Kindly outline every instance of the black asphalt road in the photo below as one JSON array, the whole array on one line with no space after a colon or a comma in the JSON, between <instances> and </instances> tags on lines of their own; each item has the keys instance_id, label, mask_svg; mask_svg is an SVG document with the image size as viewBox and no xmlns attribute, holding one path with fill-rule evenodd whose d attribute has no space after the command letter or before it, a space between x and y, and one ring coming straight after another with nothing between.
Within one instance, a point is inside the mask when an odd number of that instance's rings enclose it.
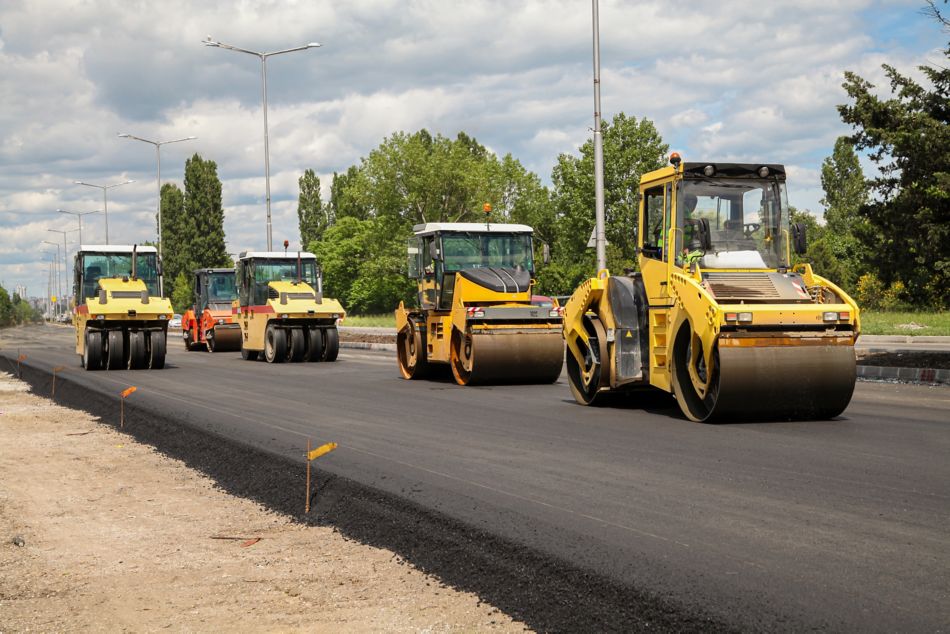
<instances>
[{"instance_id":1,"label":"black asphalt road","mask_svg":"<svg viewBox=\"0 0 950 634\"><path fill-rule=\"evenodd\" d=\"M237 353L185 352L177 339L169 338L169 367L161 371L83 372L71 348L72 330L54 326L6 332L0 354L15 358L18 346L36 367L68 366L69 379L96 391L114 393L136 384L135 403L300 462L307 443L339 442L339 450L319 460L318 467L405 498L464 522L744 629L883 631L948 631L950 627L950 388L859 382L850 408L835 421L701 425L685 421L667 397L586 409L574 404L564 378L549 386L458 387L449 382L408 382L399 378L393 354L343 349L338 363L269 365L242 361Z\"/></svg>"}]
</instances>

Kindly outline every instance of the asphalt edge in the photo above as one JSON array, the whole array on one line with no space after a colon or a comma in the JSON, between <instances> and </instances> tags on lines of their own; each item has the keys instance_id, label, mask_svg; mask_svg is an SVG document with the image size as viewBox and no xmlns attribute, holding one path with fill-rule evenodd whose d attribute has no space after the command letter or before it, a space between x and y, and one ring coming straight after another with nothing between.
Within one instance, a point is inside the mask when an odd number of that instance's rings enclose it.
<instances>
[{"instance_id":1,"label":"asphalt edge","mask_svg":"<svg viewBox=\"0 0 950 634\"><path fill-rule=\"evenodd\" d=\"M950 385L950 370L944 369L899 367L869 366L857 365L857 377L866 380L892 380L927 385Z\"/></svg>"},{"instance_id":2,"label":"asphalt edge","mask_svg":"<svg viewBox=\"0 0 950 634\"><path fill-rule=\"evenodd\" d=\"M211 478L222 491L251 500L306 525L331 527L348 539L390 551L452 588L469 592L539 632L735 632L735 627L703 614L688 611L670 599L624 585L564 561L472 527L407 500L319 469L312 484L320 495L313 498L311 515L301 513L305 477L301 464L191 425L188 421L175 421L128 401L125 406L126 427L121 431ZM70 380L68 374L58 373L55 403L97 416L100 423L118 428L118 396L92 391ZM38 397L50 398L52 371L23 362L20 377ZM0 351L12 375L16 375L16 361ZM758 623L751 628L768 630L776 624Z\"/></svg>"}]
</instances>

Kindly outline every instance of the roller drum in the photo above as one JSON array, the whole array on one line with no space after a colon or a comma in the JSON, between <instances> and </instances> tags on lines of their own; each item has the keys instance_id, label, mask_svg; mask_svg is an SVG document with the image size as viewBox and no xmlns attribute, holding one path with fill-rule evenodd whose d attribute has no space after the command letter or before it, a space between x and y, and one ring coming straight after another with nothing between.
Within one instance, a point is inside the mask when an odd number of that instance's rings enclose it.
<instances>
[{"instance_id":1,"label":"roller drum","mask_svg":"<svg viewBox=\"0 0 950 634\"><path fill-rule=\"evenodd\" d=\"M477 333L467 336L456 332L454 336L451 362L453 374L457 382L462 385L496 383L551 383L557 380L561 372L564 359L564 343L560 331L538 333L531 330L506 330Z\"/></svg>"},{"instance_id":2,"label":"roller drum","mask_svg":"<svg viewBox=\"0 0 950 634\"><path fill-rule=\"evenodd\" d=\"M718 381L714 381L703 405L690 405L688 397L684 402L681 392L690 389L681 378L678 382L677 397L684 412L693 420L712 422L728 422L742 420L816 420L832 418L841 414L850 403L856 380L855 348L846 345L747 347L720 346L718 350Z\"/></svg>"},{"instance_id":3,"label":"roller drum","mask_svg":"<svg viewBox=\"0 0 950 634\"><path fill-rule=\"evenodd\" d=\"M213 352L239 351L241 348L242 337L240 328L221 328L215 327L212 332L213 344Z\"/></svg>"}]
</instances>

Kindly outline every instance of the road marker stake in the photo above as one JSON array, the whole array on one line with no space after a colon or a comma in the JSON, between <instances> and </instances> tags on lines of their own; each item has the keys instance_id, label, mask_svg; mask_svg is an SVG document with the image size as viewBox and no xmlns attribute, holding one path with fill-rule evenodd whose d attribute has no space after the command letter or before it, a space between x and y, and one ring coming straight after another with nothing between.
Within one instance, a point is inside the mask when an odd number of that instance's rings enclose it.
<instances>
[{"instance_id":1,"label":"road marker stake","mask_svg":"<svg viewBox=\"0 0 950 634\"><path fill-rule=\"evenodd\" d=\"M331 442L311 450L311 439L308 440L306 459L306 490L305 513L309 515L311 495L311 461L319 457L331 452L337 448L337 443Z\"/></svg>"},{"instance_id":2,"label":"road marker stake","mask_svg":"<svg viewBox=\"0 0 950 634\"><path fill-rule=\"evenodd\" d=\"M17 378L21 380L21 362L27 359L27 354L19 354L19 350L18 348L17 369Z\"/></svg>"},{"instance_id":3,"label":"road marker stake","mask_svg":"<svg viewBox=\"0 0 950 634\"><path fill-rule=\"evenodd\" d=\"M55 394L56 380L57 372L62 371L66 366L57 366L52 369L52 381L51 394L51 398L55 398Z\"/></svg>"},{"instance_id":4,"label":"road marker stake","mask_svg":"<svg viewBox=\"0 0 950 634\"><path fill-rule=\"evenodd\" d=\"M123 390L120 394L120 429L124 428L124 403L126 398L137 390L137 386L131 386Z\"/></svg>"}]
</instances>

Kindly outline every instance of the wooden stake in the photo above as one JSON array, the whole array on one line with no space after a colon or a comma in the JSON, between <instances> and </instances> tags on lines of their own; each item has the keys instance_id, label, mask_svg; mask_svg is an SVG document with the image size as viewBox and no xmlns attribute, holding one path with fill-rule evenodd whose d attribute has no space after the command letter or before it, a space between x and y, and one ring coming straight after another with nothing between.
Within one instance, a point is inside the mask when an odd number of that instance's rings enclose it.
<instances>
[{"instance_id":1,"label":"wooden stake","mask_svg":"<svg viewBox=\"0 0 950 634\"><path fill-rule=\"evenodd\" d=\"M305 514L309 514L310 507L311 489L310 481L311 479L311 467L309 455L311 451L311 441L309 438L308 441L306 467L306 491Z\"/></svg>"},{"instance_id":2,"label":"wooden stake","mask_svg":"<svg viewBox=\"0 0 950 634\"><path fill-rule=\"evenodd\" d=\"M120 400L120 429L124 429L124 403L125 399L123 396Z\"/></svg>"}]
</instances>

